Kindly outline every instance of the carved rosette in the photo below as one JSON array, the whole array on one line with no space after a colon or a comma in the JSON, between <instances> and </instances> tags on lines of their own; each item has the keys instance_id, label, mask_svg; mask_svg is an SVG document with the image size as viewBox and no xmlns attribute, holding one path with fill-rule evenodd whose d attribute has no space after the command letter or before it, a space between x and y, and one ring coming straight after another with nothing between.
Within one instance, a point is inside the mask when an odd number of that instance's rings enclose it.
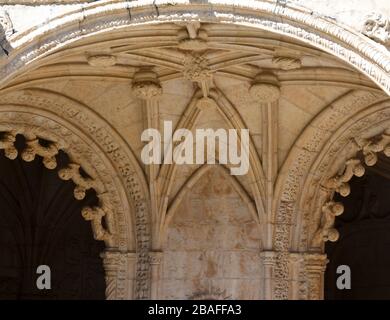
<instances>
[{"instance_id":1,"label":"carved rosette","mask_svg":"<svg viewBox=\"0 0 390 320\"><path fill-rule=\"evenodd\" d=\"M322 215L320 224L320 228L316 232L312 241L312 247L320 247L323 242L329 241L334 242L338 240L339 236L339 232L333 227L334 225L335 217L341 215L344 210L343 204L339 202L329 201L323 205L322 210Z\"/></svg>"},{"instance_id":2,"label":"carved rosette","mask_svg":"<svg viewBox=\"0 0 390 320\"><path fill-rule=\"evenodd\" d=\"M159 82L157 74L151 70L145 69L141 69L134 74L132 89L133 92L136 97L143 100L148 100L159 97L162 93L162 88Z\"/></svg>"},{"instance_id":3,"label":"carved rosette","mask_svg":"<svg viewBox=\"0 0 390 320\"><path fill-rule=\"evenodd\" d=\"M212 76L211 72L208 66L208 60L204 55L195 53L188 53L185 57L183 64L183 74L185 79L200 83L204 81L208 81L211 80Z\"/></svg>"},{"instance_id":4,"label":"carved rosette","mask_svg":"<svg viewBox=\"0 0 390 320\"><path fill-rule=\"evenodd\" d=\"M276 101L280 98L280 89L279 85L278 80L275 75L266 73L260 73L255 79L250 87L249 91L252 97L257 100L261 103L272 103Z\"/></svg>"}]
</instances>

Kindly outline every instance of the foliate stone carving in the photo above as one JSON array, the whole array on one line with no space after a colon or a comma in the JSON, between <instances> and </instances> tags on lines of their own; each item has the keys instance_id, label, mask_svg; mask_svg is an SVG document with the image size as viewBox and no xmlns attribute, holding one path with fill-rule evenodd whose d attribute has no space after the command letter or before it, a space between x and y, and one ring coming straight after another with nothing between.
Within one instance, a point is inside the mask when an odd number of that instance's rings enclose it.
<instances>
[{"instance_id":1,"label":"foliate stone carving","mask_svg":"<svg viewBox=\"0 0 390 320\"><path fill-rule=\"evenodd\" d=\"M86 192L88 190L95 187L97 185L93 179L83 177L80 172L80 165L74 163L70 163L64 168L60 169L58 174L61 179L66 181L67 180L72 180L76 186L74 190L74 195L77 200L81 200L85 198Z\"/></svg>"},{"instance_id":2,"label":"foliate stone carving","mask_svg":"<svg viewBox=\"0 0 390 320\"><path fill-rule=\"evenodd\" d=\"M93 67L104 67L102 68L113 66L116 64L117 60L115 56L107 54L99 54L101 55L96 55L88 56L87 59L89 65Z\"/></svg>"},{"instance_id":3,"label":"foliate stone carving","mask_svg":"<svg viewBox=\"0 0 390 320\"><path fill-rule=\"evenodd\" d=\"M54 143L49 143L48 146L42 146L38 138L26 140L26 148L22 151L21 156L24 161L29 162L33 161L37 155L42 157L44 166L48 169L55 169L57 166L56 158L55 157L59 151L59 147Z\"/></svg>"},{"instance_id":4,"label":"foliate stone carving","mask_svg":"<svg viewBox=\"0 0 390 320\"><path fill-rule=\"evenodd\" d=\"M330 201L323 205L322 210L322 215L321 219L320 228L316 232L313 238L312 243L312 247L318 247L324 242L329 241L334 242L338 240L339 236L339 232L333 227L334 225L335 217L341 215L344 210L343 204L339 202Z\"/></svg>"},{"instance_id":5,"label":"foliate stone carving","mask_svg":"<svg viewBox=\"0 0 390 320\"><path fill-rule=\"evenodd\" d=\"M0 12L0 25L2 29L2 31L0 31L0 37L4 36L8 38L9 37L14 33L13 26L12 22L6 10L1 9Z\"/></svg>"},{"instance_id":6,"label":"foliate stone carving","mask_svg":"<svg viewBox=\"0 0 390 320\"><path fill-rule=\"evenodd\" d=\"M377 153L382 152L388 157L390 157L390 134L385 132L381 136L378 140L371 140L365 141L365 142L362 147L362 151L364 156L365 164L368 166L372 166L376 164L378 159Z\"/></svg>"},{"instance_id":7,"label":"foliate stone carving","mask_svg":"<svg viewBox=\"0 0 390 320\"><path fill-rule=\"evenodd\" d=\"M33 161L37 155L41 156L44 166L49 169L54 169L57 167L56 156L60 150L58 142L45 140L47 145L43 146L40 142L40 138L32 132L31 127L28 127L24 136L25 136L26 146L21 152L21 157L24 161L29 162ZM80 164L70 163L67 167L60 169L58 173L59 177L64 180L68 180L72 179L76 186L73 194L78 201L84 199L86 190L94 188L98 195L102 190L98 182L92 179L83 177L80 172ZM87 207L82 210L82 215L87 221L91 221L92 228L95 239L104 241L109 246L113 246L113 235L103 227L102 218L107 214L107 207L102 203L102 208L97 207L92 209ZM18 152L14 145L16 140L16 136L14 132L2 132L0 140L0 149L4 149L6 157L13 160L17 158ZM18 128L17 132L23 136L23 128Z\"/></svg>"},{"instance_id":8,"label":"foliate stone carving","mask_svg":"<svg viewBox=\"0 0 390 320\"><path fill-rule=\"evenodd\" d=\"M319 248L324 241L337 241L339 236L338 231L333 227L334 225L335 217L343 213L344 208L341 203L335 202L328 198L322 207L322 212L320 226L315 233L311 243L312 247ZM348 183L352 178L354 176L360 177L364 175L365 169L361 162L361 160L357 158L353 158L346 161L345 167L343 173L335 176L325 181L323 185L330 195L336 192L345 197L349 195L351 190ZM363 155L365 164L369 166L375 165L378 159L378 153L382 152L388 157L390 157L390 137L389 130L385 130L381 135L367 139L355 139L356 153L361 151Z\"/></svg>"},{"instance_id":9,"label":"foliate stone carving","mask_svg":"<svg viewBox=\"0 0 390 320\"><path fill-rule=\"evenodd\" d=\"M159 82L157 74L151 70L145 69L141 69L134 74L132 89L135 96L141 99L146 100L158 97L162 94L162 88Z\"/></svg>"},{"instance_id":10,"label":"foliate stone carving","mask_svg":"<svg viewBox=\"0 0 390 320\"><path fill-rule=\"evenodd\" d=\"M367 18L364 24L362 32L367 36L387 46L390 46L390 19L387 17L385 17L381 14L375 13L371 13Z\"/></svg>"},{"instance_id":11,"label":"foliate stone carving","mask_svg":"<svg viewBox=\"0 0 390 320\"><path fill-rule=\"evenodd\" d=\"M183 75L185 79L192 81L198 84L202 91L205 98L209 96L210 92L210 84L212 80L213 75L208 65L208 61L205 55L197 53L187 53L184 59L183 64Z\"/></svg>"},{"instance_id":12,"label":"foliate stone carving","mask_svg":"<svg viewBox=\"0 0 390 320\"><path fill-rule=\"evenodd\" d=\"M280 97L280 90L278 80L275 75L267 73L260 73L255 79L250 87L249 91L253 98L257 100L261 103L271 103L277 101Z\"/></svg>"},{"instance_id":13,"label":"foliate stone carving","mask_svg":"<svg viewBox=\"0 0 390 320\"><path fill-rule=\"evenodd\" d=\"M183 64L183 74L185 79L190 80L194 82L199 82L208 81L212 79L212 74L208 66L208 62L207 58L203 55L195 53L188 53L185 57Z\"/></svg>"},{"instance_id":14,"label":"foliate stone carving","mask_svg":"<svg viewBox=\"0 0 390 320\"><path fill-rule=\"evenodd\" d=\"M345 167L343 174L333 177L325 182L324 186L327 188L332 189L339 193L346 198L350 193L350 187L348 183L354 175L358 177L362 177L365 172L365 168L361 163L360 159L353 158L346 162Z\"/></svg>"},{"instance_id":15,"label":"foliate stone carving","mask_svg":"<svg viewBox=\"0 0 390 320\"><path fill-rule=\"evenodd\" d=\"M16 159L18 155L18 152L14 145L14 144L16 140L15 134L11 132L5 132L0 139L0 149L3 149L6 157L12 160Z\"/></svg>"},{"instance_id":16,"label":"foliate stone carving","mask_svg":"<svg viewBox=\"0 0 390 320\"><path fill-rule=\"evenodd\" d=\"M0 108L10 104L17 105L23 105L20 112L7 113L7 109L1 112L2 123L10 123L6 127L12 128L11 132L23 132L24 128L30 132L33 130L44 134L43 139L53 141L61 145L61 149L73 159L77 159L81 161L83 169L90 168L89 172L98 172L96 179L102 189L97 192L102 208L113 206L104 218L107 229L112 235L113 244L106 243L110 249L115 248L127 251L132 240L128 234L128 221L126 217L130 208L134 209L136 237L135 238L137 251L134 299L148 299L150 290L150 266L148 254L150 245L149 218L147 200L147 188L140 169L138 172L137 161L131 152L121 143L121 139L109 125L85 106L63 95L51 91L38 89L30 89L22 91L16 91L2 96ZM83 134L92 139L101 149L113 167L108 166L100 154L91 159L92 147L73 132L74 128L81 128ZM116 297L124 297L128 286L126 279L117 282ZM122 183L118 184L114 178L118 173L126 191L126 202L121 195ZM38 109L50 113L52 118L36 115ZM33 110L34 116L28 114L24 119L22 115L26 114L26 110ZM67 119L67 126L63 125L63 121L59 122L56 118ZM132 204L131 208L127 207L126 203ZM72 145L68 145L68 141L73 141ZM111 226L116 226L115 231ZM5 137L0 135L0 139Z\"/></svg>"},{"instance_id":17,"label":"foliate stone carving","mask_svg":"<svg viewBox=\"0 0 390 320\"><path fill-rule=\"evenodd\" d=\"M107 214L105 208L97 207L92 208L90 207L86 207L82 209L82 215L85 220L91 222L93 232L95 240L101 240L112 245L113 243L113 235L103 228L102 222L103 216L104 218Z\"/></svg>"},{"instance_id":18,"label":"foliate stone carving","mask_svg":"<svg viewBox=\"0 0 390 320\"><path fill-rule=\"evenodd\" d=\"M272 62L275 67L279 69L286 70L291 70L300 68L302 65L302 63L300 59L299 58L295 58L282 56L278 56L273 58Z\"/></svg>"}]
</instances>

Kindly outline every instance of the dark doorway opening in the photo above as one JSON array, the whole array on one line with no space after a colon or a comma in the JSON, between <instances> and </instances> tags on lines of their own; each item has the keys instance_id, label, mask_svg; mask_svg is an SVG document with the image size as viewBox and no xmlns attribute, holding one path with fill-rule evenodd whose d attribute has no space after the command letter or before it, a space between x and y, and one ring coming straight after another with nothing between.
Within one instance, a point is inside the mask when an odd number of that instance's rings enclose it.
<instances>
[{"instance_id":1,"label":"dark doorway opening","mask_svg":"<svg viewBox=\"0 0 390 320\"><path fill-rule=\"evenodd\" d=\"M384 156L380 156L377 164L373 167L366 168L366 174L360 178L355 177L350 181L351 193L346 199L338 195L334 199L344 204L344 213L336 218L335 225L340 234L339 240L334 243L327 242L325 248L329 261L325 275L325 299L390 299L390 176L390 160ZM351 271L351 289L341 290L337 288L336 282L340 274L335 273L339 265L348 265Z\"/></svg>"},{"instance_id":2,"label":"dark doorway opening","mask_svg":"<svg viewBox=\"0 0 390 320\"><path fill-rule=\"evenodd\" d=\"M1 150L0 159L0 299L105 299L105 293L104 272L101 259L99 255L104 249L104 243L93 239L90 223L84 220L81 215L81 209L87 205L93 205L97 203L97 198L94 191L89 191L83 201L76 200L73 195L74 185L72 181L63 181L58 177L57 170L49 170L45 168L40 157L36 157L33 162L24 162L19 155L16 160L9 160ZM48 265L51 270L51 290L38 290L36 282L38 277L37 270L39 265ZM65 153L61 152L57 157L58 168L64 166L69 160ZM23 150L25 143L23 136L17 136L16 146L19 150Z\"/></svg>"}]
</instances>

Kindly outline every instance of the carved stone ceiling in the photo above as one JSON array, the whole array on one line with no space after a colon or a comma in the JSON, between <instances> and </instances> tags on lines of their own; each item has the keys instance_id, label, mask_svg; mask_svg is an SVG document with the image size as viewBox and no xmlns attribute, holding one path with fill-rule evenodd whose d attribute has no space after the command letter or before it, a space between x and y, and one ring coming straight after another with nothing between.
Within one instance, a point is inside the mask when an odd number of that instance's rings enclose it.
<instances>
[{"instance_id":1,"label":"carved stone ceiling","mask_svg":"<svg viewBox=\"0 0 390 320\"><path fill-rule=\"evenodd\" d=\"M377 87L368 79L354 71L352 67L327 54L295 40L264 31L223 24L200 24L195 22L184 24L162 24L116 31L93 37L86 38L46 57L40 65L11 82L3 91L34 87L50 89L84 103L99 113L126 139L135 154L139 158L143 145L139 138L144 128L144 110L131 88L135 73L142 68L149 68L156 74L163 88L163 94L160 100L160 120L170 120L177 124L198 86L206 96L214 88L221 90L239 111L245 126L249 128L260 159L263 147L262 117L258 101L248 94L250 86L259 74L272 73L281 88L278 125L280 137L278 144L278 167L280 167L297 137L311 119L336 98L351 90L360 89L378 91ZM205 127L227 126L209 112L198 125ZM195 169L183 168L182 176L178 175L178 180L185 180ZM240 177L244 186L249 184L245 177ZM179 191L181 181L174 189ZM108 109L107 104L115 106Z\"/></svg>"}]
</instances>

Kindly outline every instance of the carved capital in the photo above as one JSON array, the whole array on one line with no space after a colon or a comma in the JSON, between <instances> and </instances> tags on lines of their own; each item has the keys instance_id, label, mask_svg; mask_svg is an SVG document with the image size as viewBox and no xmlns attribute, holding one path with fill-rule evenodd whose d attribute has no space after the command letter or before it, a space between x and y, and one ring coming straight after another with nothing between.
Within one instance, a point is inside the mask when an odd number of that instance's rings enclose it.
<instances>
[{"instance_id":1,"label":"carved capital","mask_svg":"<svg viewBox=\"0 0 390 320\"><path fill-rule=\"evenodd\" d=\"M135 96L143 100L147 100L155 98L162 94L162 88L159 82L157 74L151 70L142 69L134 74L132 89Z\"/></svg>"},{"instance_id":2,"label":"carved capital","mask_svg":"<svg viewBox=\"0 0 390 320\"><path fill-rule=\"evenodd\" d=\"M280 97L280 90L278 80L274 74L268 73L261 73L255 78L249 90L249 91L253 98L257 100L261 103L271 103L277 101Z\"/></svg>"}]
</instances>

